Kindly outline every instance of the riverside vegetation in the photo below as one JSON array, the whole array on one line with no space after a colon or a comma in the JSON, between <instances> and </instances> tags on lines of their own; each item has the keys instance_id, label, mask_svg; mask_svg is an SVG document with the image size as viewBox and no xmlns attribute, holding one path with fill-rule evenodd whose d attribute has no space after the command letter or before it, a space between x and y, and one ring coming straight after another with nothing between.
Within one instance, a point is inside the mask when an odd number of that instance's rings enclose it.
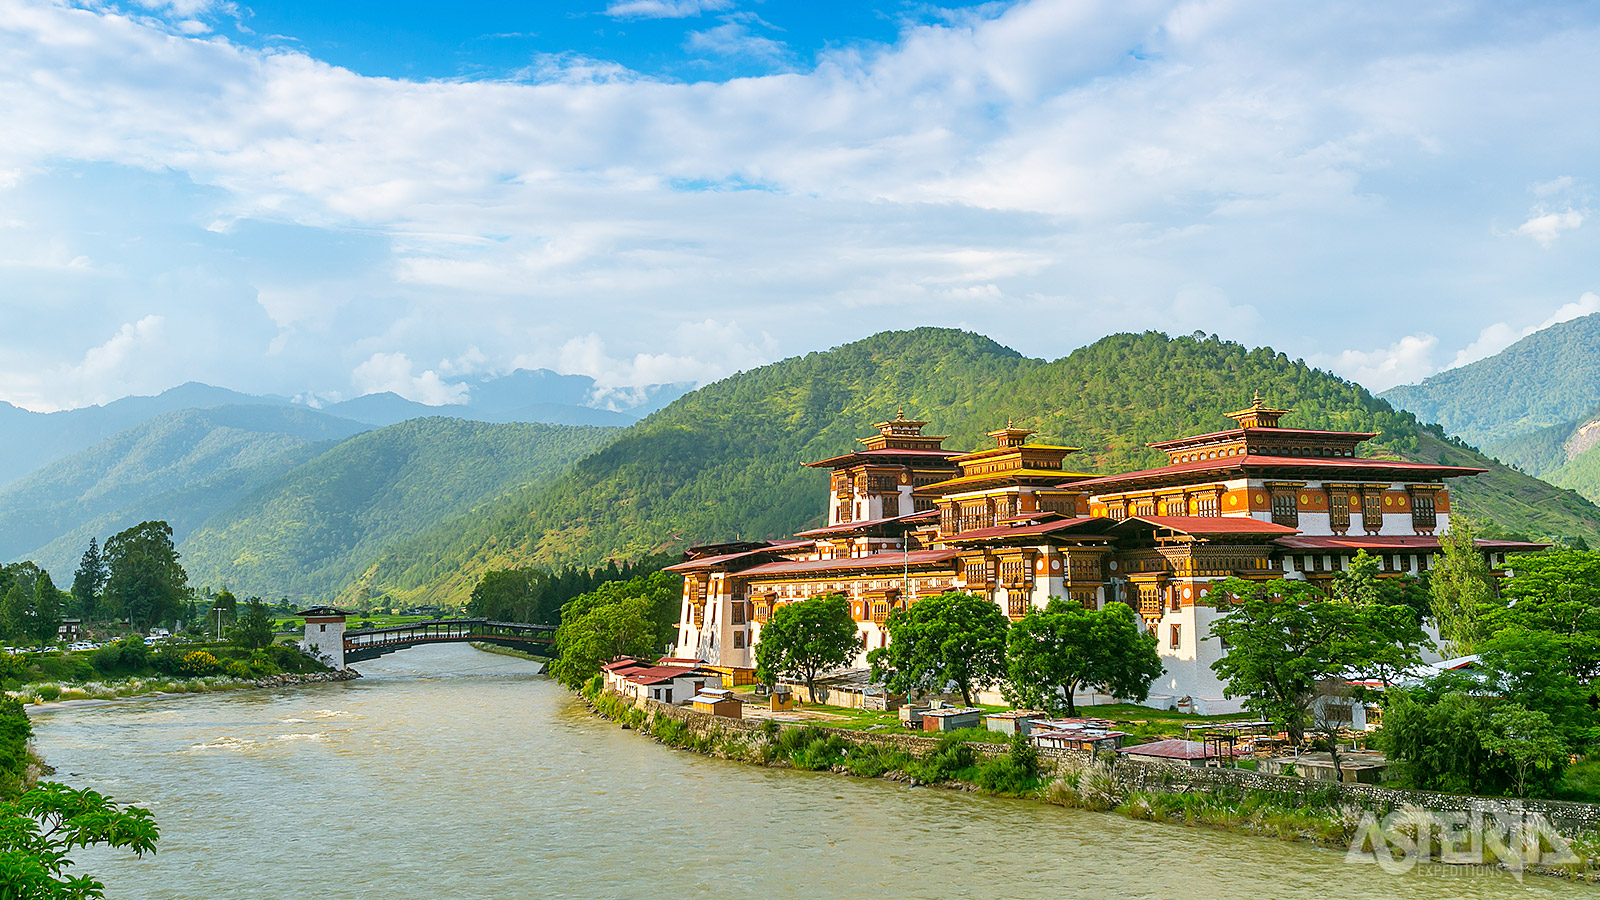
<instances>
[{"instance_id":1,"label":"riverside vegetation","mask_svg":"<svg viewBox=\"0 0 1600 900\"><path fill-rule=\"evenodd\" d=\"M1397 822L1394 837L1415 841L1423 859L1443 859L1454 849L1429 834L1430 814L1425 808L1384 801L1362 804L1343 799L1336 786L1317 787L1285 778L1282 789L1256 789L1214 784L1202 790L1138 788L1120 776L1119 764L1106 757L1080 754L1044 758L1022 737L1001 744L984 743L956 733L939 739L907 736L884 737L811 725L782 725L768 718L757 724L717 720L654 703L635 704L605 689L598 675L583 686L581 694L594 712L674 748L749 764L888 780L919 786L974 791L1162 823L1217 829L1341 849L1351 848L1366 823L1378 818ZM1600 880L1600 832L1574 832L1563 835L1575 859L1535 871L1587 880ZM1486 851L1479 864L1496 864ZM694 717L712 721L695 724Z\"/></svg>"}]
</instances>

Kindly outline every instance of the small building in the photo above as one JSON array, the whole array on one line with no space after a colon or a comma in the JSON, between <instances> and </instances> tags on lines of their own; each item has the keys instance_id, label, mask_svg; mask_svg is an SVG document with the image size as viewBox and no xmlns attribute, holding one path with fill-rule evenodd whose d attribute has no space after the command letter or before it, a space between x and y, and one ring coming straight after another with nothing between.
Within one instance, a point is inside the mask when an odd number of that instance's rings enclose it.
<instances>
[{"instance_id":1,"label":"small building","mask_svg":"<svg viewBox=\"0 0 1600 900\"><path fill-rule=\"evenodd\" d=\"M1031 738L1033 744L1041 749L1082 751L1115 750L1121 748L1122 742L1127 736L1125 732L1093 727L1083 727L1073 729L1046 731L1035 731Z\"/></svg>"},{"instance_id":2,"label":"small building","mask_svg":"<svg viewBox=\"0 0 1600 900\"><path fill-rule=\"evenodd\" d=\"M82 620L78 618L64 618L58 628L58 640L71 643L82 639Z\"/></svg>"},{"instance_id":3,"label":"small building","mask_svg":"<svg viewBox=\"0 0 1600 900\"><path fill-rule=\"evenodd\" d=\"M1130 759L1196 767L1203 767L1216 764L1220 757L1216 749L1204 743L1178 739L1169 739L1134 746L1121 748L1116 751Z\"/></svg>"},{"instance_id":4,"label":"small building","mask_svg":"<svg viewBox=\"0 0 1600 900\"><path fill-rule=\"evenodd\" d=\"M691 698L690 705L695 711L732 719L742 719L742 702L725 689L705 689Z\"/></svg>"},{"instance_id":5,"label":"small building","mask_svg":"<svg viewBox=\"0 0 1600 900\"><path fill-rule=\"evenodd\" d=\"M921 720L924 732L947 732L978 727L982 720L984 710L974 707L946 707L935 709L930 709L922 713Z\"/></svg>"},{"instance_id":6,"label":"small building","mask_svg":"<svg viewBox=\"0 0 1600 900\"><path fill-rule=\"evenodd\" d=\"M1323 751L1260 760L1257 770L1266 774L1283 775L1311 780L1355 784L1377 784L1385 780L1388 764L1385 754L1369 752L1345 752L1340 754L1337 775L1330 754Z\"/></svg>"},{"instance_id":7,"label":"small building","mask_svg":"<svg viewBox=\"0 0 1600 900\"><path fill-rule=\"evenodd\" d=\"M686 702L709 685L720 684L720 677L718 673L702 668L688 668L680 666L650 666L640 668L616 670L621 679L620 694L631 699L646 699L670 704Z\"/></svg>"},{"instance_id":8,"label":"small building","mask_svg":"<svg viewBox=\"0 0 1600 900\"><path fill-rule=\"evenodd\" d=\"M990 731L1010 736L1021 734L1026 737L1033 731L1035 722L1043 718L1038 712L1027 710L1013 710L983 715L984 726Z\"/></svg>"},{"instance_id":9,"label":"small building","mask_svg":"<svg viewBox=\"0 0 1600 900\"><path fill-rule=\"evenodd\" d=\"M905 727L915 730L923 730L923 715L934 707L928 706L920 706L908 704L900 707L898 714L900 721Z\"/></svg>"}]
</instances>

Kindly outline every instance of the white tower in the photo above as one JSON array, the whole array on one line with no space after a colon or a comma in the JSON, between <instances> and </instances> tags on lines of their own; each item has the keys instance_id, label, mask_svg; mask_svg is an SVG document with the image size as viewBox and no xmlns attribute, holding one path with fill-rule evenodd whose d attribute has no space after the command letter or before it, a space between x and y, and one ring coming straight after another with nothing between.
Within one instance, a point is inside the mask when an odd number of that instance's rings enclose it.
<instances>
[{"instance_id":1,"label":"white tower","mask_svg":"<svg viewBox=\"0 0 1600 900\"><path fill-rule=\"evenodd\" d=\"M305 630L301 648L307 654L338 670L345 670L344 636L347 611L327 606L320 606L304 610L298 614L305 617Z\"/></svg>"}]
</instances>

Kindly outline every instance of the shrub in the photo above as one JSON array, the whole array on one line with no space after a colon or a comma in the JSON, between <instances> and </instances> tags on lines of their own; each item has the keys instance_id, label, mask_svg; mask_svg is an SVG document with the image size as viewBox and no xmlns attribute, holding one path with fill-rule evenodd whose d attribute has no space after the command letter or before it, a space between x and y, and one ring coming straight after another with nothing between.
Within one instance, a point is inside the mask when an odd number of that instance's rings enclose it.
<instances>
[{"instance_id":1,"label":"shrub","mask_svg":"<svg viewBox=\"0 0 1600 900\"><path fill-rule=\"evenodd\" d=\"M98 671L108 674L141 672L148 667L151 656L150 648L136 635L130 635L93 652L90 657L90 663Z\"/></svg>"},{"instance_id":2,"label":"shrub","mask_svg":"<svg viewBox=\"0 0 1600 900\"><path fill-rule=\"evenodd\" d=\"M956 779L972 768L974 763L974 755L970 746L958 736L950 736L943 739L933 751L921 759L914 762L906 771L919 781L931 784Z\"/></svg>"},{"instance_id":3,"label":"shrub","mask_svg":"<svg viewBox=\"0 0 1600 900\"><path fill-rule=\"evenodd\" d=\"M246 679L253 677L251 666L243 661L235 660L227 660L222 666L224 673L233 678Z\"/></svg>"},{"instance_id":4,"label":"shrub","mask_svg":"<svg viewBox=\"0 0 1600 900\"><path fill-rule=\"evenodd\" d=\"M1013 736L1007 755L986 760L978 764L973 781L982 789L998 793L1020 795L1032 792L1039 772L1039 758L1036 750L1024 735L1018 734Z\"/></svg>"},{"instance_id":5,"label":"shrub","mask_svg":"<svg viewBox=\"0 0 1600 900\"><path fill-rule=\"evenodd\" d=\"M217 658L205 650L196 650L183 655L179 669L180 673L189 676L202 676L215 674L223 669Z\"/></svg>"},{"instance_id":6,"label":"shrub","mask_svg":"<svg viewBox=\"0 0 1600 900\"><path fill-rule=\"evenodd\" d=\"M47 702L53 702L61 698L62 690L59 684L50 683L36 685L35 691L40 700Z\"/></svg>"}]
</instances>

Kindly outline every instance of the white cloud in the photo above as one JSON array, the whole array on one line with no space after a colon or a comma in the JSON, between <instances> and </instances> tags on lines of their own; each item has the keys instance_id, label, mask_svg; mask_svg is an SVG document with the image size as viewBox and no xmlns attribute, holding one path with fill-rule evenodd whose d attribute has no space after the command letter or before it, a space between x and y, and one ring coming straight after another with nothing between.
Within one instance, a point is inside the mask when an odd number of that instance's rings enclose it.
<instances>
[{"instance_id":1,"label":"white cloud","mask_svg":"<svg viewBox=\"0 0 1600 900\"><path fill-rule=\"evenodd\" d=\"M128 386L137 383L138 371L162 345L165 321L161 315L147 315L136 321L121 325L109 339L85 351L78 361L58 365L44 371L0 372L0 388L14 404L37 411L47 412L105 402L130 393Z\"/></svg>"},{"instance_id":2,"label":"white cloud","mask_svg":"<svg viewBox=\"0 0 1600 900\"><path fill-rule=\"evenodd\" d=\"M1381 391L1399 384L1415 382L1433 373L1435 367L1431 356L1439 341L1431 334L1407 335L1387 347L1369 351L1347 349L1336 356L1314 355L1307 359L1313 364L1330 370L1375 392Z\"/></svg>"},{"instance_id":3,"label":"white cloud","mask_svg":"<svg viewBox=\"0 0 1600 900\"><path fill-rule=\"evenodd\" d=\"M1587 291L1577 300L1563 305L1541 323L1517 329L1505 322L1497 322L1483 329L1476 340L1458 352L1446 369L1454 368L1495 355L1523 338L1560 323L1595 313L1600 311L1600 295Z\"/></svg>"},{"instance_id":4,"label":"white cloud","mask_svg":"<svg viewBox=\"0 0 1600 900\"><path fill-rule=\"evenodd\" d=\"M1529 219L1513 231L1515 234L1532 238L1545 248L1552 247L1562 232L1578 228L1584 223L1585 213L1570 208L1560 212L1548 212L1537 207L1531 214Z\"/></svg>"},{"instance_id":5,"label":"white cloud","mask_svg":"<svg viewBox=\"0 0 1600 900\"><path fill-rule=\"evenodd\" d=\"M392 392L411 401L436 406L463 404L468 401L469 387L463 383L448 384L438 372L429 370L413 375L414 364L405 353L376 353L353 369L352 380L360 394Z\"/></svg>"},{"instance_id":6,"label":"white cloud","mask_svg":"<svg viewBox=\"0 0 1600 900\"><path fill-rule=\"evenodd\" d=\"M1546 19L1479 3L1434 7L1368 2L1293 9L1261 0L1030 0L907 27L894 43L829 49L807 70L720 82L665 82L603 60L545 57L516 79L435 81L363 77L297 50L252 48L217 34L185 38L172 23L228 14L206 0L154 1L143 17L38 0L0 2L0 172L7 202L6 278L0 310L14 324L0 340L0 388L82 352L58 342L32 356L29 336L111 328L155 311L197 337L179 363L221 374L260 369L263 390L325 394L363 379L441 398L468 369L503 370L520 358L607 378L608 384L707 378L892 327L964 323L1037 356L1057 356L1113 330L1197 328L1307 356L1335 329L1385 329L1362 342L1390 348L1329 357L1342 372L1371 371L1384 380L1418 370L1428 335L1457 347L1473 338L1454 323L1500 320L1508 283L1522 296L1555 296L1591 273L1553 254L1531 267L1519 242L1485 239L1485 225L1528 199L1528 173L1568 173L1530 188L1544 207L1518 232L1570 246L1595 239L1582 225L1600 137L1600 18L1587 12ZM617 17L726 15L729 1L635 0L605 7ZM177 190L71 192L61 184L92 172L115 172L120 187L180 181L190 206L160 209ZM328 261L352 235L371 238L358 267ZM283 249L267 226L301 228L319 239ZM739 334L682 335L704 323L739 323ZM411 360L445 360L424 385Z\"/></svg>"},{"instance_id":7,"label":"white cloud","mask_svg":"<svg viewBox=\"0 0 1600 900\"><path fill-rule=\"evenodd\" d=\"M696 17L702 14L730 9L733 5L732 0L613 0L606 9L606 15L618 18L677 18Z\"/></svg>"}]
</instances>

